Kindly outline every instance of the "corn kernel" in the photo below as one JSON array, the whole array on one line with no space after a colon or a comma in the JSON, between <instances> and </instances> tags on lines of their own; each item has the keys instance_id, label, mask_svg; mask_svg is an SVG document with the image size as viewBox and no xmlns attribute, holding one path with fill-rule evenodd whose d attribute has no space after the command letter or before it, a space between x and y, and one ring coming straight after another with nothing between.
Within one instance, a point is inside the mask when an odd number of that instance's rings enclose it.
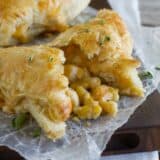
<instances>
[{"instance_id":1,"label":"corn kernel","mask_svg":"<svg viewBox=\"0 0 160 160\"><path fill-rule=\"evenodd\" d=\"M91 78L93 77L89 77L88 79L89 87L91 88L95 88L95 86L100 86L101 84L101 80L99 78L95 77Z\"/></svg>"},{"instance_id":2,"label":"corn kernel","mask_svg":"<svg viewBox=\"0 0 160 160\"><path fill-rule=\"evenodd\" d=\"M93 109L93 114L92 112L93 116L92 114L93 117L91 118L96 119L101 115L102 111L102 110L101 106L97 105L98 106L94 106Z\"/></svg>"},{"instance_id":3,"label":"corn kernel","mask_svg":"<svg viewBox=\"0 0 160 160\"><path fill-rule=\"evenodd\" d=\"M103 109L103 111L104 113L109 115L112 116L116 116L118 111L118 106L116 102L110 101L101 101L100 104Z\"/></svg>"},{"instance_id":4,"label":"corn kernel","mask_svg":"<svg viewBox=\"0 0 160 160\"><path fill-rule=\"evenodd\" d=\"M96 119L101 115L102 109L99 105L95 106L90 106L87 105L80 107L76 110L76 114L77 114L79 118L84 120L87 119Z\"/></svg>"},{"instance_id":5,"label":"corn kernel","mask_svg":"<svg viewBox=\"0 0 160 160\"><path fill-rule=\"evenodd\" d=\"M87 95L87 97L89 97L89 93L81 86L76 86L75 89L77 92L79 96L81 102L82 101L83 101Z\"/></svg>"},{"instance_id":6,"label":"corn kernel","mask_svg":"<svg viewBox=\"0 0 160 160\"><path fill-rule=\"evenodd\" d=\"M114 101L118 101L119 97L118 92L118 90L114 88L106 86L107 85L101 85L97 87L94 87L96 88L92 90L92 94L93 98L100 101L100 100L105 101L111 100Z\"/></svg>"},{"instance_id":7,"label":"corn kernel","mask_svg":"<svg viewBox=\"0 0 160 160\"><path fill-rule=\"evenodd\" d=\"M90 95L87 95L84 100L84 103L88 105L93 105L94 103L94 101Z\"/></svg>"},{"instance_id":8,"label":"corn kernel","mask_svg":"<svg viewBox=\"0 0 160 160\"><path fill-rule=\"evenodd\" d=\"M73 82L77 80L78 79L82 79L82 78L84 75L84 71L80 68L74 65L65 65L64 70L65 74L69 79L72 83Z\"/></svg>"},{"instance_id":9,"label":"corn kernel","mask_svg":"<svg viewBox=\"0 0 160 160\"><path fill-rule=\"evenodd\" d=\"M81 106L83 107L79 107L75 112L79 118L84 120L87 119L91 119L91 108L88 106Z\"/></svg>"}]
</instances>

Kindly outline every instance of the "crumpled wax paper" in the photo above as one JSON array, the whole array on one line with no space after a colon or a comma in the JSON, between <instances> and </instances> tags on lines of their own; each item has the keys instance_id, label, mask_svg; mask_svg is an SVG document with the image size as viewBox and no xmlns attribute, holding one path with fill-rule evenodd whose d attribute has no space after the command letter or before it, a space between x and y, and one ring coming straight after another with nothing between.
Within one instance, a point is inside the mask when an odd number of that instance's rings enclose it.
<instances>
[{"instance_id":1,"label":"crumpled wax paper","mask_svg":"<svg viewBox=\"0 0 160 160\"><path fill-rule=\"evenodd\" d=\"M30 120L26 126L22 130L18 131L13 130L11 123L13 117L0 112L0 145L9 147L15 150L21 154L26 160L98 160L102 152L110 138L117 128L118 128L124 124L134 112L139 105L145 100L147 96L153 92L157 87L160 80L160 71L155 71L155 66L160 64L160 29L156 28L143 28L140 26L140 22L138 6L138 2L135 0L126 1L128 0L117 0L109 0L111 5L123 18L126 22L130 31L134 37L135 43L134 55L141 60L143 64L140 70L146 70L152 72L154 78L149 80L144 80L143 83L146 90L145 97L143 98L138 98L122 97L119 103L119 111L117 116L113 118L108 116L102 117L94 121L90 121L90 126L86 125L86 122L75 123L71 121L67 121L67 129L65 137L60 140L54 142L46 138L43 134L38 138L32 138L32 131L37 125L34 120ZM95 11L88 7L77 19L76 23L81 22L95 15Z\"/></svg>"}]
</instances>

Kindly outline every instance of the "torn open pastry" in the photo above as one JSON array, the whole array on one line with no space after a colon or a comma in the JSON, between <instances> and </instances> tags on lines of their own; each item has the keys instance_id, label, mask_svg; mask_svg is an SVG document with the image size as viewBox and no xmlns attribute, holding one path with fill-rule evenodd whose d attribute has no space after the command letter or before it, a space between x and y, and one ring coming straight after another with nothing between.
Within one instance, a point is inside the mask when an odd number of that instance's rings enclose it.
<instances>
[{"instance_id":1,"label":"torn open pastry","mask_svg":"<svg viewBox=\"0 0 160 160\"><path fill-rule=\"evenodd\" d=\"M112 116L116 116L118 111L118 104L119 98L118 89L111 87L107 86L107 85L102 83L101 79L97 77L93 77L86 69L81 67L77 67L76 65L66 64L65 67L65 75L68 77L70 84L71 89L69 91L69 95L71 98L73 109L73 114L77 116L79 118L85 120L95 119L99 118L102 114Z\"/></svg>"},{"instance_id":2,"label":"torn open pastry","mask_svg":"<svg viewBox=\"0 0 160 160\"><path fill-rule=\"evenodd\" d=\"M65 121L70 118L71 112L79 118L84 120L97 119L103 114L112 116L116 116L118 109L117 103L119 99L118 90L114 88L107 86L101 82L100 78L92 76L85 68L81 68L75 65L67 64L63 65L65 62L64 52L59 49L42 46L30 46L28 47L13 47L0 49L0 109L4 112L9 114L30 113L49 138L56 139L63 137L65 130Z\"/></svg>"},{"instance_id":3,"label":"torn open pastry","mask_svg":"<svg viewBox=\"0 0 160 160\"><path fill-rule=\"evenodd\" d=\"M71 115L76 116L80 119L85 120L96 119L103 115L117 116L118 108L119 94L131 96L143 96L144 92L142 83L139 77L136 69L140 66L140 62L132 57L133 42L129 33L121 18L115 12L108 10L101 10L95 18L84 24L74 26L58 36L57 38L45 46L13 47L10 48L0 49L0 106L3 111L7 113L19 113L28 112L32 115L49 138L56 139L61 138L65 132L65 122ZM65 56L63 55L63 51L65 52ZM53 48L57 47L61 49Z\"/></svg>"},{"instance_id":4,"label":"torn open pastry","mask_svg":"<svg viewBox=\"0 0 160 160\"><path fill-rule=\"evenodd\" d=\"M40 46L35 46L31 47L15 47L0 49L0 107L2 110L4 112L12 114L29 112L34 118L49 138L56 139L60 138L64 135L65 131L65 122L70 116L72 108L71 100L68 94L68 79L64 75L64 69L63 64L65 61L64 55L62 51L58 49Z\"/></svg>"},{"instance_id":5,"label":"torn open pastry","mask_svg":"<svg viewBox=\"0 0 160 160\"><path fill-rule=\"evenodd\" d=\"M14 45L20 43L24 43L28 42L37 35L43 32L64 31L67 27L68 23L80 13L84 8L88 6L90 0L0 0L0 47L5 46Z\"/></svg>"},{"instance_id":6,"label":"torn open pastry","mask_svg":"<svg viewBox=\"0 0 160 160\"><path fill-rule=\"evenodd\" d=\"M55 46L60 48L64 50L67 64L72 64L87 68L88 71L95 76L99 77L109 85L113 86L119 89L120 94L124 95L133 96L144 96L144 91L142 83L139 77L138 78L138 73L136 69L140 66L140 62L132 57L133 44L131 36L128 31L124 23L117 13L113 11L107 10L101 10L95 18L84 24L77 25L72 27L61 34L54 40L47 45L51 46Z\"/></svg>"}]
</instances>

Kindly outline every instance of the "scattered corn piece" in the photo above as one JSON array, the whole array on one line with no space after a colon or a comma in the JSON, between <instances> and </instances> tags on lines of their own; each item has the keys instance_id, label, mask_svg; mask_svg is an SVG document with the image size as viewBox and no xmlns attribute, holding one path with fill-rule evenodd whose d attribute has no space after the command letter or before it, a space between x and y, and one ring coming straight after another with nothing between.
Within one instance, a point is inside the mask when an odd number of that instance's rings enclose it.
<instances>
[{"instance_id":1,"label":"scattered corn piece","mask_svg":"<svg viewBox=\"0 0 160 160\"><path fill-rule=\"evenodd\" d=\"M118 111L118 106L116 102L110 101L101 101L100 104L102 106L103 110L104 113L111 116L116 116Z\"/></svg>"},{"instance_id":2,"label":"scattered corn piece","mask_svg":"<svg viewBox=\"0 0 160 160\"><path fill-rule=\"evenodd\" d=\"M81 107L80 108L79 106L75 112L79 118L83 120L88 119L96 119L101 115L102 111L102 110L101 106L97 105L98 106L90 106L86 105Z\"/></svg>"}]
</instances>

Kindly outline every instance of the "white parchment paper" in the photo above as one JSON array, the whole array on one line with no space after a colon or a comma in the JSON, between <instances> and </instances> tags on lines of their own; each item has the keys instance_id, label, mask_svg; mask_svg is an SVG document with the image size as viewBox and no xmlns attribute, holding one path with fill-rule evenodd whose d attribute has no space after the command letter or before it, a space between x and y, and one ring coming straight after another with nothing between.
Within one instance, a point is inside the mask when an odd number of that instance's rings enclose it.
<instances>
[{"instance_id":1,"label":"white parchment paper","mask_svg":"<svg viewBox=\"0 0 160 160\"><path fill-rule=\"evenodd\" d=\"M75 123L71 121L67 121L67 130L66 134L64 138L58 141L54 142L46 138L43 134L38 138L33 138L31 135L33 130L37 125L33 120L29 121L25 127L19 131L14 131L11 126L11 122L13 117L0 112L0 145L4 145L9 147L15 150L21 154L25 159L30 160L98 160L102 151L112 135L115 131L118 128L127 122L128 118L133 114L136 109L146 98L150 94L156 89L160 80L160 71L155 71L155 66L160 64L160 29L154 28L143 28L140 26L140 22L138 6L138 2L135 0L126 1L128 0L117 0L109 0L112 7L119 12L121 16L125 19L129 29L133 36L135 41L135 48L133 54L143 62L143 66L139 70L146 70L152 72L154 78L151 80L147 80L143 81L144 87L146 89L145 98L138 98L122 97L119 103L119 111L117 117L114 118L110 117L102 117L95 121L91 121L91 125L87 127L85 122ZM87 9L78 17L76 22L80 22L91 17L95 15L95 10Z\"/></svg>"}]
</instances>

